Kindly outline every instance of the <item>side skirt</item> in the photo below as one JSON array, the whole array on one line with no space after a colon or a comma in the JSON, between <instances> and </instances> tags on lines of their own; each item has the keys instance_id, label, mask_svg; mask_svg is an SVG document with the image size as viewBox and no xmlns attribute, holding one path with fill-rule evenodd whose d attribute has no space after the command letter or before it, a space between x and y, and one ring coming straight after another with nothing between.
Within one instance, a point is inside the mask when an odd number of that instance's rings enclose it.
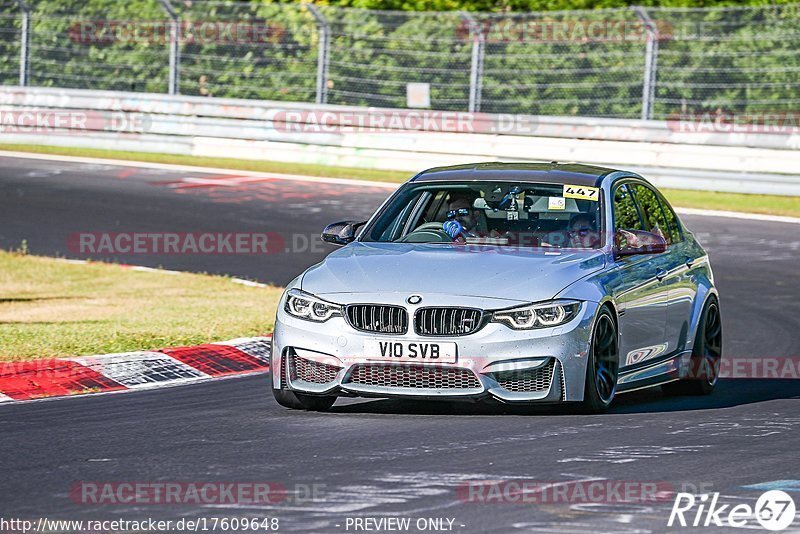
<instances>
[{"instance_id":1,"label":"side skirt","mask_svg":"<svg viewBox=\"0 0 800 534\"><path fill-rule=\"evenodd\" d=\"M649 365L630 370L621 371L618 378L617 392L622 393L660 385L681 379L680 378L681 360L690 351L687 351L671 356L663 360L657 361Z\"/></svg>"}]
</instances>

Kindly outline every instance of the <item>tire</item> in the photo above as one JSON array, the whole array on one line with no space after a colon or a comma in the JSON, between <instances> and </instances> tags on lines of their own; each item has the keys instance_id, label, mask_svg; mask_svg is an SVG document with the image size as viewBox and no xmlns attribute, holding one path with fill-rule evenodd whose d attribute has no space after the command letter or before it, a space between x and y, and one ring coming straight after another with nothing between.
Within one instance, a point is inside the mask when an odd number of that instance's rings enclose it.
<instances>
[{"instance_id":1,"label":"tire","mask_svg":"<svg viewBox=\"0 0 800 534\"><path fill-rule=\"evenodd\" d=\"M336 402L337 396L321 396L307 395L294 392L285 388L278 389L272 388L275 399L281 406L291 409L313 411L327 411Z\"/></svg>"},{"instance_id":2,"label":"tire","mask_svg":"<svg viewBox=\"0 0 800 534\"><path fill-rule=\"evenodd\" d=\"M294 395L304 409L310 411L316 411L323 412L329 410L335 402L337 398L336 396L319 396L294 393Z\"/></svg>"},{"instance_id":3,"label":"tire","mask_svg":"<svg viewBox=\"0 0 800 534\"><path fill-rule=\"evenodd\" d=\"M701 316L696 335L692 353L691 362L692 376L662 386L662 391L668 395L688 395L695 396L712 394L718 381L719 369L722 356L722 324L718 300L712 296L706 303Z\"/></svg>"},{"instance_id":4,"label":"tire","mask_svg":"<svg viewBox=\"0 0 800 534\"><path fill-rule=\"evenodd\" d=\"M304 409L304 406L300 402L293 392L287 389L282 384L282 387L278 389L272 387L272 392L275 399L281 406L291 409ZM273 384L273 378L271 370L270 373L270 384ZM269 369L273 369L271 365Z\"/></svg>"},{"instance_id":5,"label":"tire","mask_svg":"<svg viewBox=\"0 0 800 534\"><path fill-rule=\"evenodd\" d=\"M618 338L616 323L611 312L607 307L603 307L599 313L593 328L585 381L584 398L580 405L580 412L585 413L602 413L608 410L615 397L619 367Z\"/></svg>"},{"instance_id":6,"label":"tire","mask_svg":"<svg viewBox=\"0 0 800 534\"><path fill-rule=\"evenodd\" d=\"M286 408L299 410L320 411L327 411L334 403L337 397L333 396L315 396L296 393L282 386L280 389L272 388L273 395L278 404ZM270 381L272 384L272 376L270 372Z\"/></svg>"},{"instance_id":7,"label":"tire","mask_svg":"<svg viewBox=\"0 0 800 534\"><path fill-rule=\"evenodd\" d=\"M282 379L281 382L281 387L277 389L273 387L271 388L274 397L278 404L286 408L293 409L304 409L304 406L300 402L293 392L285 388ZM273 378L273 372L274 366L271 357L270 366L270 372L269 376L270 384L274 384Z\"/></svg>"},{"instance_id":8,"label":"tire","mask_svg":"<svg viewBox=\"0 0 800 534\"><path fill-rule=\"evenodd\" d=\"M278 404L286 408L295 409L304 409L304 407L293 392L284 388L278 389L272 388L273 395Z\"/></svg>"}]
</instances>

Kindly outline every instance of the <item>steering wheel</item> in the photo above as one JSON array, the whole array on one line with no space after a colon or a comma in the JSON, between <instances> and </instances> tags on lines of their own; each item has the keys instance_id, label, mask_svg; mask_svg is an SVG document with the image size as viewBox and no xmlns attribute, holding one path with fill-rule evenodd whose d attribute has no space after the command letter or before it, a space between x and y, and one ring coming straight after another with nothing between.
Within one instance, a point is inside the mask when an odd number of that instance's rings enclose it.
<instances>
[{"instance_id":1,"label":"steering wheel","mask_svg":"<svg viewBox=\"0 0 800 534\"><path fill-rule=\"evenodd\" d=\"M398 242L411 243L452 243L453 239L441 229L441 223L426 223L398 240ZM438 226L438 228L431 226L432 225Z\"/></svg>"},{"instance_id":2,"label":"steering wheel","mask_svg":"<svg viewBox=\"0 0 800 534\"><path fill-rule=\"evenodd\" d=\"M422 230L443 230L443 222L429 222L421 225L413 230L411 233L416 232Z\"/></svg>"}]
</instances>

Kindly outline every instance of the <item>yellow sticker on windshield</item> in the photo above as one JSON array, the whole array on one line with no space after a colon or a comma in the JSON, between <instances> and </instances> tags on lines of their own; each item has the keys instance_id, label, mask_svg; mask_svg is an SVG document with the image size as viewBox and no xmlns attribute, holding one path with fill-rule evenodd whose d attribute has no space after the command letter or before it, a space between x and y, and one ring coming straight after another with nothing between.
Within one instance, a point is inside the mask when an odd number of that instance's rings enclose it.
<instances>
[{"instance_id":1,"label":"yellow sticker on windshield","mask_svg":"<svg viewBox=\"0 0 800 534\"><path fill-rule=\"evenodd\" d=\"M563 187L563 197L570 198L595 201L599 201L599 188L593 187L581 186L565 184Z\"/></svg>"}]
</instances>

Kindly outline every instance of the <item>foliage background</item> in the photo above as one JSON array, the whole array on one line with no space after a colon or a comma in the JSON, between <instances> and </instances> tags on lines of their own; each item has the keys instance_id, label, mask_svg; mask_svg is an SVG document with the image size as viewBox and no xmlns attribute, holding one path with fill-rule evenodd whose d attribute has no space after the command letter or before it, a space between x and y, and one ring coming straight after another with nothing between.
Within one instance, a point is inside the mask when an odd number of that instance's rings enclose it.
<instances>
[{"instance_id":1,"label":"foliage background","mask_svg":"<svg viewBox=\"0 0 800 534\"><path fill-rule=\"evenodd\" d=\"M317 3L331 27L328 103L404 108L407 82L429 82L433 109L467 110L472 41L464 16L455 10L470 10L485 28L531 24L610 22L637 23L638 19L626 1L615 0L430 0L342 0ZM767 4L698 0L641 0L652 18L669 31L659 39L654 114L659 119L682 113L730 113L793 112L800 103L800 17L797 4ZM589 40L496 39L486 43L481 111L492 112L639 118L642 108L645 40ZM244 22L269 26L267 42L182 41L180 93L194 95L313 102L316 94L317 53L320 34L310 11L299 3L173 1L183 23ZM103 43L74 37L76 24L88 21L122 21L166 26L169 19L156 0L30 0L32 15L30 85L165 93L168 85L168 39L114 39ZM18 84L20 10L14 0L0 0L0 84ZM720 9L699 9L710 6L737 6ZM401 11L370 11L364 8ZM562 11L586 8L590 11Z\"/></svg>"}]
</instances>

